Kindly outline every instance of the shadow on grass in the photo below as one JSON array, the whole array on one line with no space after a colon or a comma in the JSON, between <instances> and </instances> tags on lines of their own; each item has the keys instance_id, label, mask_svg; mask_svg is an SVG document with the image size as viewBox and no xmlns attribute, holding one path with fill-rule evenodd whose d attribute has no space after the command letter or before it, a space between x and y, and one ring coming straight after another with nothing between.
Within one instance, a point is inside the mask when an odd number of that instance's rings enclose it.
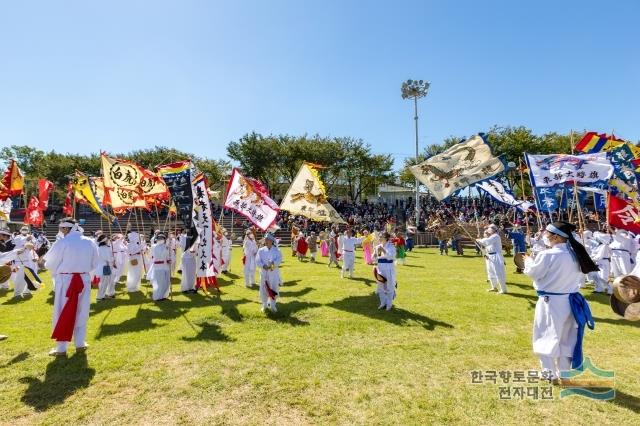
<instances>
[{"instance_id":1,"label":"shadow on grass","mask_svg":"<svg viewBox=\"0 0 640 426\"><path fill-rule=\"evenodd\" d=\"M305 326L309 325L309 322L292 315L298 312L311 308L321 306L321 304L309 302L292 301L290 302L277 305L278 310L275 314L270 311L266 311L266 317L274 321L274 322L288 324L294 326Z\"/></svg>"},{"instance_id":2,"label":"shadow on grass","mask_svg":"<svg viewBox=\"0 0 640 426\"><path fill-rule=\"evenodd\" d=\"M290 280L282 283L280 287L294 286L301 280ZM259 280L258 283L260 282Z\"/></svg>"},{"instance_id":3,"label":"shadow on grass","mask_svg":"<svg viewBox=\"0 0 640 426\"><path fill-rule=\"evenodd\" d=\"M340 310L366 316L370 318L385 321L395 325L406 326L416 323L428 330L433 330L437 327L454 328L453 325L424 316L401 308L395 307L390 311L378 310L379 300L376 294L364 296L350 296L341 300L327 304L327 306Z\"/></svg>"},{"instance_id":4,"label":"shadow on grass","mask_svg":"<svg viewBox=\"0 0 640 426\"><path fill-rule=\"evenodd\" d=\"M314 291L314 289L310 287L305 287L305 288L295 291L283 291L279 294L283 297L292 297L292 298L296 297L300 297L305 295L313 291Z\"/></svg>"},{"instance_id":5,"label":"shadow on grass","mask_svg":"<svg viewBox=\"0 0 640 426\"><path fill-rule=\"evenodd\" d=\"M18 354L4 365L0 367L1 368L5 368L14 364L21 362L25 360L29 357L29 353L27 352L23 352L19 354Z\"/></svg>"},{"instance_id":6,"label":"shadow on grass","mask_svg":"<svg viewBox=\"0 0 640 426\"><path fill-rule=\"evenodd\" d=\"M625 319L621 317L616 318L618 319L604 318L600 318L594 317L594 320L596 324L601 323L612 324L618 326L623 326L640 327L640 322L636 321L630 321Z\"/></svg>"},{"instance_id":7,"label":"shadow on grass","mask_svg":"<svg viewBox=\"0 0 640 426\"><path fill-rule=\"evenodd\" d=\"M616 394L614 399L608 401L611 403L621 407L632 411L635 413L640 413L640 398L632 395L627 394L616 389Z\"/></svg>"},{"instance_id":8,"label":"shadow on grass","mask_svg":"<svg viewBox=\"0 0 640 426\"><path fill-rule=\"evenodd\" d=\"M595 302L607 305L610 305L610 297L608 294L604 293L586 292L588 293L583 293L583 294L585 298L588 302Z\"/></svg>"},{"instance_id":9,"label":"shadow on grass","mask_svg":"<svg viewBox=\"0 0 640 426\"><path fill-rule=\"evenodd\" d=\"M207 322L200 324L196 324L200 329L195 336L191 337L182 337L182 340L187 341L226 341L224 342L234 341L229 336L222 332L221 328L218 324Z\"/></svg>"},{"instance_id":10,"label":"shadow on grass","mask_svg":"<svg viewBox=\"0 0 640 426\"><path fill-rule=\"evenodd\" d=\"M74 394L77 390L88 387L95 374L95 369L89 368L87 360L86 354L75 353L72 357L68 358L64 357L57 357L47 365L44 380L41 380L35 377L22 377L19 382L28 384L28 387L21 399L22 402L32 407L37 411L45 411L55 405L62 404L66 399Z\"/></svg>"},{"instance_id":11,"label":"shadow on grass","mask_svg":"<svg viewBox=\"0 0 640 426\"><path fill-rule=\"evenodd\" d=\"M221 313L226 316L230 319L235 322L242 322L243 318L238 309L237 306L242 304L251 303L249 299L244 298L239 300L218 300L221 307Z\"/></svg>"},{"instance_id":12,"label":"shadow on grass","mask_svg":"<svg viewBox=\"0 0 640 426\"><path fill-rule=\"evenodd\" d=\"M537 295L527 294L516 293L510 292L508 292L503 295L510 296L512 297L525 299L531 302L534 302L534 306L538 298L538 296ZM507 284L507 286L511 285L512 284Z\"/></svg>"}]
</instances>

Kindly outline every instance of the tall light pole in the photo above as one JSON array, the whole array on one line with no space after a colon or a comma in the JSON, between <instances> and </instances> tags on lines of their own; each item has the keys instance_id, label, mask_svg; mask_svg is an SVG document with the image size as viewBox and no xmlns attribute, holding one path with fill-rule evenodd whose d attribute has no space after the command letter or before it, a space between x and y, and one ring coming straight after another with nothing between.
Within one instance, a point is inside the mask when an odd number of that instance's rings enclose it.
<instances>
[{"instance_id":1,"label":"tall light pole","mask_svg":"<svg viewBox=\"0 0 640 426\"><path fill-rule=\"evenodd\" d=\"M418 130L418 119L417 100L426 96L430 86L429 82L422 80L412 80L410 79L403 83L402 84L401 89L402 99L413 99L414 101L415 138L415 144L416 164L419 164ZM419 182L416 177L415 184L415 226L418 227L420 215L419 198Z\"/></svg>"}]
</instances>

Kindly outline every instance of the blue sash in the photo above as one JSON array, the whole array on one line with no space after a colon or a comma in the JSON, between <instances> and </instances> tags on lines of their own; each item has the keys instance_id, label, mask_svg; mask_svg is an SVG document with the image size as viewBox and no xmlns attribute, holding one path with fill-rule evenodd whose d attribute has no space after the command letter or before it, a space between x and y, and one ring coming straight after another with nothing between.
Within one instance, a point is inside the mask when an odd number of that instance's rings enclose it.
<instances>
[{"instance_id":1,"label":"blue sash","mask_svg":"<svg viewBox=\"0 0 640 426\"><path fill-rule=\"evenodd\" d=\"M393 260L389 259L378 259L378 263L393 263Z\"/></svg>"},{"instance_id":2,"label":"blue sash","mask_svg":"<svg viewBox=\"0 0 640 426\"><path fill-rule=\"evenodd\" d=\"M537 292L538 296L557 295L569 295L569 301L572 313L578 326L577 339L572 358L572 369L581 369L583 360L582 344L584 333L585 325L594 330L595 324L588 303L582 294L578 292L570 293L557 293L538 290Z\"/></svg>"}]
</instances>

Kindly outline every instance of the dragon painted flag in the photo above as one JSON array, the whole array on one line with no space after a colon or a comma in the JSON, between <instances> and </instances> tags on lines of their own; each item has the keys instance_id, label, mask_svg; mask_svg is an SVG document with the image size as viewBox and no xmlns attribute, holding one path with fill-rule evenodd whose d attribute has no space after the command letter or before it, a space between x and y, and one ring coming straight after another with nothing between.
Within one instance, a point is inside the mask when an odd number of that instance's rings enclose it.
<instances>
[{"instance_id":1,"label":"dragon painted flag","mask_svg":"<svg viewBox=\"0 0 640 426\"><path fill-rule=\"evenodd\" d=\"M272 226L276 219L279 209L278 205L268 195L268 193L262 184L254 179L248 178L239 173L237 169L234 169L226 191L227 194L224 203L225 208L231 209L244 216L263 231L265 231Z\"/></svg>"},{"instance_id":2,"label":"dragon painted flag","mask_svg":"<svg viewBox=\"0 0 640 426\"><path fill-rule=\"evenodd\" d=\"M418 180L427 187L433 196L440 201L446 198L456 191L475 183L491 177L503 171L505 167L501 160L493 155L490 147L481 135L476 135L467 140L453 146L442 153L434 156L415 166L410 167L411 171Z\"/></svg>"},{"instance_id":3,"label":"dragon painted flag","mask_svg":"<svg viewBox=\"0 0 640 426\"><path fill-rule=\"evenodd\" d=\"M333 206L328 202L324 185L320 178L317 169L319 167L309 163L303 163L299 171L287 192L280 206L281 210L289 211L291 214L304 216L315 221L323 221L342 224L346 223L340 216Z\"/></svg>"}]
</instances>

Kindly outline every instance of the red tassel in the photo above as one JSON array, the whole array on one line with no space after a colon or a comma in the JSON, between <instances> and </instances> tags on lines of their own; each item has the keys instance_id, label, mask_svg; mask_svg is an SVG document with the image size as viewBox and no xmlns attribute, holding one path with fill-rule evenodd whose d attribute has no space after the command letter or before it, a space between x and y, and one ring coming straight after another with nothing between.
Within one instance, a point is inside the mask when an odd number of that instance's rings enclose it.
<instances>
[{"instance_id":1,"label":"red tassel","mask_svg":"<svg viewBox=\"0 0 640 426\"><path fill-rule=\"evenodd\" d=\"M246 263L246 256L245 254L242 258L242 264L245 265Z\"/></svg>"},{"instance_id":2,"label":"red tassel","mask_svg":"<svg viewBox=\"0 0 640 426\"><path fill-rule=\"evenodd\" d=\"M97 275L95 275L92 280L91 282L91 286L94 288L97 288L99 285L100 281L100 277Z\"/></svg>"},{"instance_id":3,"label":"red tassel","mask_svg":"<svg viewBox=\"0 0 640 426\"><path fill-rule=\"evenodd\" d=\"M66 293L67 300L57 321L51 337L57 341L62 341L66 342L71 341L76 321L77 312L79 297L84 289L84 284L81 275L78 273L74 273Z\"/></svg>"},{"instance_id":4,"label":"red tassel","mask_svg":"<svg viewBox=\"0 0 640 426\"><path fill-rule=\"evenodd\" d=\"M278 294L270 288L269 284L265 281L266 290L268 295L268 298L275 300Z\"/></svg>"}]
</instances>

